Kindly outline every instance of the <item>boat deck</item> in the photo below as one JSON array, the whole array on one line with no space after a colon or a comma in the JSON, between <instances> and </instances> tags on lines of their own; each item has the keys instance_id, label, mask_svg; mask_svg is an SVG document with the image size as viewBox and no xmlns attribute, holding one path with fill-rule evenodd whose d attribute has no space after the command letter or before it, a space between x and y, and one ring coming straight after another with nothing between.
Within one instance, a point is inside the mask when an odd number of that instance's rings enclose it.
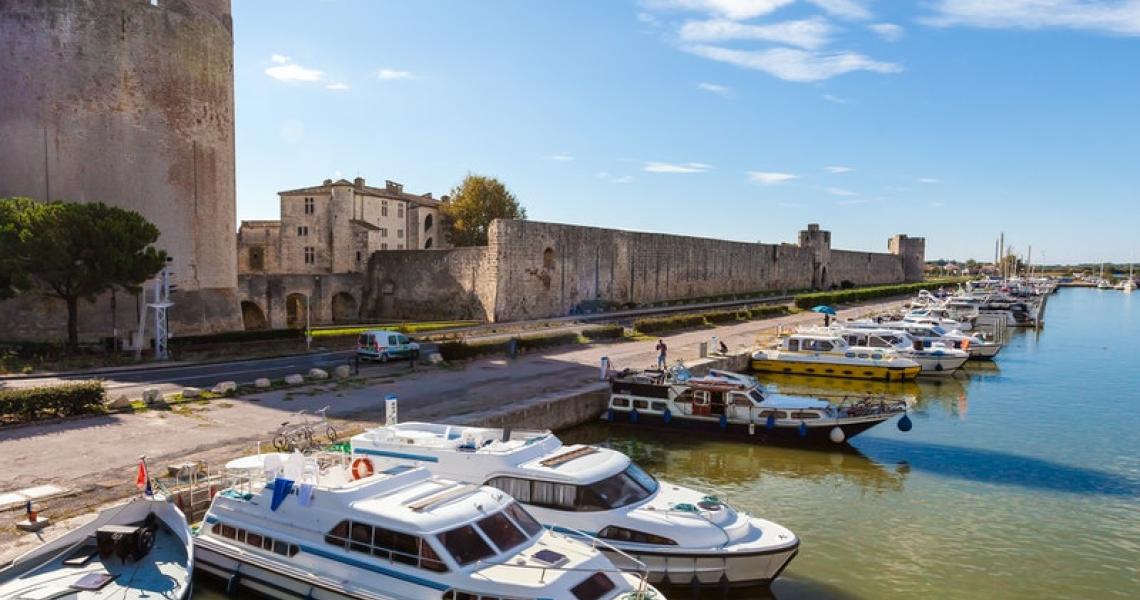
<instances>
[{"instance_id":1,"label":"boat deck","mask_svg":"<svg viewBox=\"0 0 1140 600\"><path fill-rule=\"evenodd\" d=\"M156 531L154 547L138 562L123 562L114 554L102 560L96 551L94 536L88 537L85 541L61 551L54 557L36 566L30 566L27 572L10 581L0 583L0 598L16 600L52 600L65 598L69 600L129 599L179 599L187 596L187 590L181 589L183 581L188 581L186 570L187 558L185 548L180 539L162 525ZM97 580L103 573L114 578L96 590L80 590L73 586L88 577L88 581ZM80 566L65 566L64 560L90 556L90 560Z\"/></svg>"}]
</instances>

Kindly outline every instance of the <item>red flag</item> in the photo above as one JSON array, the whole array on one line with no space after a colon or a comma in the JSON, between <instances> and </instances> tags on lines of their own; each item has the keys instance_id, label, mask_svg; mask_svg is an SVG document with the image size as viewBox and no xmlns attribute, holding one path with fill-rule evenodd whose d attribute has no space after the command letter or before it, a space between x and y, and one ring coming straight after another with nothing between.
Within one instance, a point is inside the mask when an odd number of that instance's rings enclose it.
<instances>
[{"instance_id":1,"label":"red flag","mask_svg":"<svg viewBox=\"0 0 1140 600\"><path fill-rule=\"evenodd\" d=\"M149 479L145 462L144 460L140 459L137 473L136 482L137 487L141 490L149 487Z\"/></svg>"}]
</instances>

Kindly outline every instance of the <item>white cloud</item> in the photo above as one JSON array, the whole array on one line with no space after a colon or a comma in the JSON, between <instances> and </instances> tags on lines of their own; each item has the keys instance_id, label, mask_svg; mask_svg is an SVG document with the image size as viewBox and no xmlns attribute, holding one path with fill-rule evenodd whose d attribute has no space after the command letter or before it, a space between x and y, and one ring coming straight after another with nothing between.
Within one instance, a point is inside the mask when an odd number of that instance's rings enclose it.
<instances>
[{"instance_id":1,"label":"white cloud","mask_svg":"<svg viewBox=\"0 0 1140 600\"><path fill-rule=\"evenodd\" d=\"M852 197L859 196L859 194L855 192L848 190L840 188L834 187L829 187L826 191L833 195L847 197Z\"/></svg>"},{"instance_id":2,"label":"white cloud","mask_svg":"<svg viewBox=\"0 0 1140 600\"><path fill-rule=\"evenodd\" d=\"M744 51L708 45L691 45L682 47L686 51L710 59L764 72L781 79L798 82L811 82L823 80L853 71L869 71L881 73L897 73L903 69L897 64L877 61L853 52L823 53L787 48L775 48L757 51Z\"/></svg>"},{"instance_id":3,"label":"white cloud","mask_svg":"<svg viewBox=\"0 0 1140 600\"><path fill-rule=\"evenodd\" d=\"M731 90L729 87L712 83L702 82L697 85L699 89L723 96L727 96L731 94Z\"/></svg>"},{"instance_id":4,"label":"white cloud","mask_svg":"<svg viewBox=\"0 0 1140 600\"><path fill-rule=\"evenodd\" d=\"M404 80L417 79L418 76L409 71L392 69L386 68L382 68L376 73L380 80Z\"/></svg>"},{"instance_id":5,"label":"white cloud","mask_svg":"<svg viewBox=\"0 0 1140 600\"><path fill-rule=\"evenodd\" d=\"M291 61L290 57L278 54L273 54L270 59L272 63L279 64L285 64Z\"/></svg>"},{"instance_id":6,"label":"white cloud","mask_svg":"<svg viewBox=\"0 0 1140 600\"><path fill-rule=\"evenodd\" d=\"M594 175L598 178L612 183L621 184L629 183L634 181L634 177L629 175L615 176L605 171L599 171Z\"/></svg>"},{"instance_id":7,"label":"white cloud","mask_svg":"<svg viewBox=\"0 0 1140 600\"><path fill-rule=\"evenodd\" d=\"M829 14L838 18L853 20L863 20L871 18L872 14L863 0L808 0L808 2L815 5Z\"/></svg>"},{"instance_id":8,"label":"white cloud","mask_svg":"<svg viewBox=\"0 0 1140 600\"><path fill-rule=\"evenodd\" d=\"M839 200L835 202L836 205L841 206L847 206L864 204L868 202L865 198L848 198L847 199Z\"/></svg>"},{"instance_id":9,"label":"white cloud","mask_svg":"<svg viewBox=\"0 0 1140 600\"><path fill-rule=\"evenodd\" d=\"M643 168L644 171L654 173L701 173L710 169L712 165L694 162L680 164L660 162L646 162Z\"/></svg>"},{"instance_id":10,"label":"white cloud","mask_svg":"<svg viewBox=\"0 0 1140 600\"><path fill-rule=\"evenodd\" d=\"M870 24L868 28L880 36L884 41L893 42L897 41L903 37L904 30L901 26L891 23L883 23Z\"/></svg>"},{"instance_id":11,"label":"white cloud","mask_svg":"<svg viewBox=\"0 0 1140 600\"><path fill-rule=\"evenodd\" d=\"M551 155L544 157L548 160L565 162L566 161L573 161L575 157L571 155L564 153L557 154Z\"/></svg>"},{"instance_id":12,"label":"white cloud","mask_svg":"<svg viewBox=\"0 0 1140 600\"><path fill-rule=\"evenodd\" d=\"M916 180L921 183L928 184L937 184L942 183L942 180L937 178L923 177Z\"/></svg>"},{"instance_id":13,"label":"white cloud","mask_svg":"<svg viewBox=\"0 0 1140 600\"><path fill-rule=\"evenodd\" d=\"M827 20L820 17L815 17L807 19L781 22L762 25L749 25L726 19L718 19L699 21L687 21L680 27L679 36L683 42L720 42L732 40L762 40L795 46L808 49L817 49L827 45L830 41L833 27Z\"/></svg>"},{"instance_id":14,"label":"white cloud","mask_svg":"<svg viewBox=\"0 0 1140 600\"><path fill-rule=\"evenodd\" d=\"M774 172L749 171L747 174L751 180L764 185L772 185L782 183L793 180L798 179L798 176L790 173Z\"/></svg>"},{"instance_id":15,"label":"white cloud","mask_svg":"<svg viewBox=\"0 0 1140 600\"><path fill-rule=\"evenodd\" d=\"M844 104L848 103L848 100L844 98L830 94L824 94L823 97L826 101L838 104Z\"/></svg>"},{"instance_id":16,"label":"white cloud","mask_svg":"<svg viewBox=\"0 0 1140 600\"><path fill-rule=\"evenodd\" d=\"M336 91L340 91L349 90L349 85L342 83L338 82L336 83L329 84L325 86L326 89Z\"/></svg>"},{"instance_id":17,"label":"white cloud","mask_svg":"<svg viewBox=\"0 0 1140 600\"><path fill-rule=\"evenodd\" d=\"M1032 29L1058 28L1105 32L1140 37L1140 0L937 0L933 4L933 15L921 19L924 23L935 26L944 27L960 25L987 28Z\"/></svg>"},{"instance_id":18,"label":"white cloud","mask_svg":"<svg viewBox=\"0 0 1140 600\"><path fill-rule=\"evenodd\" d=\"M793 3L794 0L643 0L642 4L648 7L656 9L673 9L703 12L717 15L736 20L745 20L768 14L778 9Z\"/></svg>"},{"instance_id":19,"label":"white cloud","mask_svg":"<svg viewBox=\"0 0 1140 600\"><path fill-rule=\"evenodd\" d=\"M279 81L288 82L315 82L320 80L323 76L323 71L308 68L292 63L280 64L265 69L265 73L271 77Z\"/></svg>"},{"instance_id":20,"label":"white cloud","mask_svg":"<svg viewBox=\"0 0 1140 600\"><path fill-rule=\"evenodd\" d=\"M824 168L830 173L839 174L846 173L854 171L855 169L851 167L847 166L828 166Z\"/></svg>"}]
</instances>

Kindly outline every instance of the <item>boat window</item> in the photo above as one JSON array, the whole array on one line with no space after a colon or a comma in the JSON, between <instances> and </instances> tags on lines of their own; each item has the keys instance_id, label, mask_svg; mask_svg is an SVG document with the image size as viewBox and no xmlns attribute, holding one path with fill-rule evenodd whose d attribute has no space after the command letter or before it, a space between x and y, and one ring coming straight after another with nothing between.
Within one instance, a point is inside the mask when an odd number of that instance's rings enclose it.
<instances>
[{"instance_id":1,"label":"boat window","mask_svg":"<svg viewBox=\"0 0 1140 600\"><path fill-rule=\"evenodd\" d=\"M538 533L542 528L541 524L536 520L515 501L507 506L504 512L514 519L515 523L519 525L527 534L532 536Z\"/></svg>"},{"instance_id":2,"label":"boat window","mask_svg":"<svg viewBox=\"0 0 1140 600\"><path fill-rule=\"evenodd\" d=\"M625 408L629 406L630 402L629 398L619 397L614 397L612 400L612 405L615 407Z\"/></svg>"},{"instance_id":3,"label":"boat window","mask_svg":"<svg viewBox=\"0 0 1140 600\"><path fill-rule=\"evenodd\" d=\"M437 535L437 538L446 550L450 553L457 563L464 566L492 556L496 554L472 525L465 525Z\"/></svg>"},{"instance_id":4,"label":"boat window","mask_svg":"<svg viewBox=\"0 0 1140 600\"><path fill-rule=\"evenodd\" d=\"M878 353L876 353L871 356L874 360L879 360L883 358L883 355Z\"/></svg>"},{"instance_id":5,"label":"boat window","mask_svg":"<svg viewBox=\"0 0 1140 600\"><path fill-rule=\"evenodd\" d=\"M788 341L788 349L791 351L798 351L800 348L800 341L794 339Z\"/></svg>"},{"instance_id":6,"label":"boat window","mask_svg":"<svg viewBox=\"0 0 1140 600\"><path fill-rule=\"evenodd\" d=\"M860 352L858 355L859 358L865 359L869 357L869 354L865 352Z\"/></svg>"},{"instance_id":7,"label":"boat window","mask_svg":"<svg viewBox=\"0 0 1140 600\"><path fill-rule=\"evenodd\" d=\"M760 391L756 389L753 389L748 392L749 395L754 402L759 403L764 401L764 397Z\"/></svg>"},{"instance_id":8,"label":"boat window","mask_svg":"<svg viewBox=\"0 0 1140 600\"><path fill-rule=\"evenodd\" d=\"M264 540L262 535L251 532L247 532L246 542L247 544L253 546L261 548Z\"/></svg>"},{"instance_id":9,"label":"boat window","mask_svg":"<svg viewBox=\"0 0 1140 600\"><path fill-rule=\"evenodd\" d=\"M681 393L677 395L674 401L680 403L691 403L693 400L693 390L687 389Z\"/></svg>"},{"instance_id":10,"label":"boat window","mask_svg":"<svg viewBox=\"0 0 1140 600\"><path fill-rule=\"evenodd\" d=\"M666 403L655 401L651 403L651 407L653 411L664 412L667 407Z\"/></svg>"},{"instance_id":11,"label":"boat window","mask_svg":"<svg viewBox=\"0 0 1140 600\"><path fill-rule=\"evenodd\" d=\"M677 545L676 541L669 538L645 532L638 531L615 526L607 526L598 533L597 537L605 539L645 544L666 545Z\"/></svg>"},{"instance_id":12,"label":"boat window","mask_svg":"<svg viewBox=\"0 0 1140 600\"><path fill-rule=\"evenodd\" d=\"M870 339L869 347L883 348L891 346L890 345L887 340L887 338L882 338L877 337Z\"/></svg>"},{"instance_id":13,"label":"boat window","mask_svg":"<svg viewBox=\"0 0 1140 600\"><path fill-rule=\"evenodd\" d=\"M787 418L786 413L783 411L765 410L760 412L759 416L766 419L770 415L777 419L783 419Z\"/></svg>"},{"instance_id":14,"label":"boat window","mask_svg":"<svg viewBox=\"0 0 1140 600\"><path fill-rule=\"evenodd\" d=\"M486 482L485 484L501 490L521 502L528 503L532 501L531 487L532 482L529 480L510 477L496 477Z\"/></svg>"},{"instance_id":15,"label":"boat window","mask_svg":"<svg viewBox=\"0 0 1140 600\"><path fill-rule=\"evenodd\" d=\"M416 566L420 539L416 536L375 526L371 550L374 555L388 558L393 561Z\"/></svg>"},{"instance_id":16,"label":"boat window","mask_svg":"<svg viewBox=\"0 0 1140 600\"><path fill-rule=\"evenodd\" d=\"M631 462L625 473L651 494L657 491L659 485L656 479L637 465Z\"/></svg>"},{"instance_id":17,"label":"boat window","mask_svg":"<svg viewBox=\"0 0 1140 600\"><path fill-rule=\"evenodd\" d=\"M223 524L221 527L220 535L225 538L232 539L236 539L236 529L232 526L227 525Z\"/></svg>"},{"instance_id":18,"label":"boat window","mask_svg":"<svg viewBox=\"0 0 1140 600\"><path fill-rule=\"evenodd\" d=\"M636 409L643 410L648 408L649 404L647 400L641 399L635 399L633 402L633 407Z\"/></svg>"},{"instance_id":19,"label":"boat window","mask_svg":"<svg viewBox=\"0 0 1140 600\"><path fill-rule=\"evenodd\" d=\"M527 536L506 517L501 511L480 520L476 523L479 528L502 553L508 551L528 540Z\"/></svg>"},{"instance_id":20,"label":"boat window","mask_svg":"<svg viewBox=\"0 0 1140 600\"><path fill-rule=\"evenodd\" d=\"M372 527L366 524L354 522L351 525L351 542L350 551L369 552L372 540Z\"/></svg>"},{"instance_id":21,"label":"boat window","mask_svg":"<svg viewBox=\"0 0 1140 600\"><path fill-rule=\"evenodd\" d=\"M732 397L734 406L740 406L749 407L753 404L746 395L742 394L733 394Z\"/></svg>"},{"instance_id":22,"label":"boat window","mask_svg":"<svg viewBox=\"0 0 1140 600\"><path fill-rule=\"evenodd\" d=\"M653 492L645 487L627 470L610 477L594 483L586 487L594 492L598 498L602 501L602 505L596 510L604 510L622 507L647 498ZM656 481L638 468L639 477L645 477L652 486L652 491L656 490ZM579 510L584 510L580 505ZM633 464L631 468L637 468Z\"/></svg>"},{"instance_id":23,"label":"boat window","mask_svg":"<svg viewBox=\"0 0 1140 600\"><path fill-rule=\"evenodd\" d=\"M337 546L343 547L347 547L347 541L350 523L347 519L340 522L335 526L326 534L325 539L326 543Z\"/></svg>"},{"instance_id":24,"label":"boat window","mask_svg":"<svg viewBox=\"0 0 1140 600\"><path fill-rule=\"evenodd\" d=\"M794 412L790 414L792 419L816 419L820 418L820 414L813 412Z\"/></svg>"},{"instance_id":25,"label":"boat window","mask_svg":"<svg viewBox=\"0 0 1140 600\"><path fill-rule=\"evenodd\" d=\"M833 344L827 341L817 340L815 343L815 351L825 352L833 349Z\"/></svg>"},{"instance_id":26,"label":"boat window","mask_svg":"<svg viewBox=\"0 0 1140 600\"><path fill-rule=\"evenodd\" d=\"M420 555L421 557L420 566L425 569L438 572L445 572L449 569L442 561L439 556L432 547L426 540L421 540Z\"/></svg>"},{"instance_id":27,"label":"boat window","mask_svg":"<svg viewBox=\"0 0 1140 600\"><path fill-rule=\"evenodd\" d=\"M597 600L604 597L616 587L615 583L605 574L600 571L570 589L572 594L576 600Z\"/></svg>"},{"instance_id":28,"label":"boat window","mask_svg":"<svg viewBox=\"0 0 1140 600\"><path fill-rule=\"evenodd\" d=\"M575 485L564 484L542 481L533 481L531 488L531 503L540 506L565 509L574 507L576 503L577 489Z\"/></svg>"}]
</instances>

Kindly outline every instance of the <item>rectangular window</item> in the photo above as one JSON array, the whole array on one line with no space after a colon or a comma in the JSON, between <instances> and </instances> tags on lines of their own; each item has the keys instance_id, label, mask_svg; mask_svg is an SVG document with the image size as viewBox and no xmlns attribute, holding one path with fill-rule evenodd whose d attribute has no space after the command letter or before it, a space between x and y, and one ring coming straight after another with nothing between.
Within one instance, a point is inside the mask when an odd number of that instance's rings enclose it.
<instances>
[{"instance_id":1,"label":"rectangular window","mask_svg":"<svg viewBox=\"0 0 1140 600\"><path fill-rule=\"evenodd\" d=\"M388 232L387 228L380 228L380 236L385 238L388 237Z\"/></svg>"},{"instance_id":2,"label":"rectangular window","mask_svg":"<svg viewBox=\"0 0 1140 600\"><path fill-rule=\"evenodd\" d=\"M397 238L398 238L402 239L404 236L404 230L402 229L398 229L397 232Z\"/></svg>"},{"instance_id":3,"label":"rectangular window","mask_svg":"<svg viewBox=\"0 0 1140 600\"><path fill-rule=\"evenodd\" d=\"M359 264L361 262L362 258L362 253L359 251L357 251L356 254L356 262Z\"/></svg>"},{"instance_id":4,"label":"rectangular window","mask_svg":"<svg viewBox=\"0 0 1140 600\"><path fill-rule=\"evenodd\" d=\"M315 264L315 247L304 247L304 260L305 264Z\"/></svg>"},{"instance_id":5,"label":"rectangular window","mask_svg":"<svg viewBox=\"0 0 1140 600\"><path fill-rule=\"evenodd\" d=\"M252 270L264 270L264 248L260 247L251 247L248 252L249 268Z\"/></svg>"},{"instance_id":6,"label":"rectangular window","mask_svg":"<svg viewBox=\"0 0 1140 600\"><path fill-rule=\"evenodd\" d=\"M381 216L388 216L388 202L387 200L383 200L381 206Z\"/></svg>"},{"instance_id":7,"label":"rectangular window","mask_svg":"<svg viewBox=\"0 0 1140 600\"><path fill-rule=\"evenodd\" d=\"M397 206L397 214L398 218L404 218L405 214L404 205L403 203L398 203Z\"/></svg>"},{"instance_id":8,"label":"rectangular window","mask_svg":"<svg viewBox=\"0 0 1140 600\"><path fill-rule=\"evenodd\" d=\"M309 232L308 226L297 226L297 235L303 237L308 236Z\"/></svg>"},{"instance_id":9,"label":"rectangular window","mask_svg":"<svg viewBox=\"0 0 1140 600\"><path fill-rule=\"evenodd\" d=\"M386 243L382 243L381 246L381 250L387 250L388 248L388 244Z\"/></svg>"},{"instance_id":10,"label":"rectangular window","mask_svg":"<svg viewBox=\"0 0 1140 600\"><path fill-rule=\"evenodd\" d=\"M397 247L398 250L402 250L404 249L404 245L402 244L398 244Z\"/></svg>"},{"instance_id":11,"label":"rectangular window","mask_svg":"<svg viewBox=\"0 0 1140 600\"><path fill-rule=\"evenodd\" d=\"M315 203L314 198L310 197L306 197L304 200L304 214L315 214Z\"/></svg>"}]
</instances>

